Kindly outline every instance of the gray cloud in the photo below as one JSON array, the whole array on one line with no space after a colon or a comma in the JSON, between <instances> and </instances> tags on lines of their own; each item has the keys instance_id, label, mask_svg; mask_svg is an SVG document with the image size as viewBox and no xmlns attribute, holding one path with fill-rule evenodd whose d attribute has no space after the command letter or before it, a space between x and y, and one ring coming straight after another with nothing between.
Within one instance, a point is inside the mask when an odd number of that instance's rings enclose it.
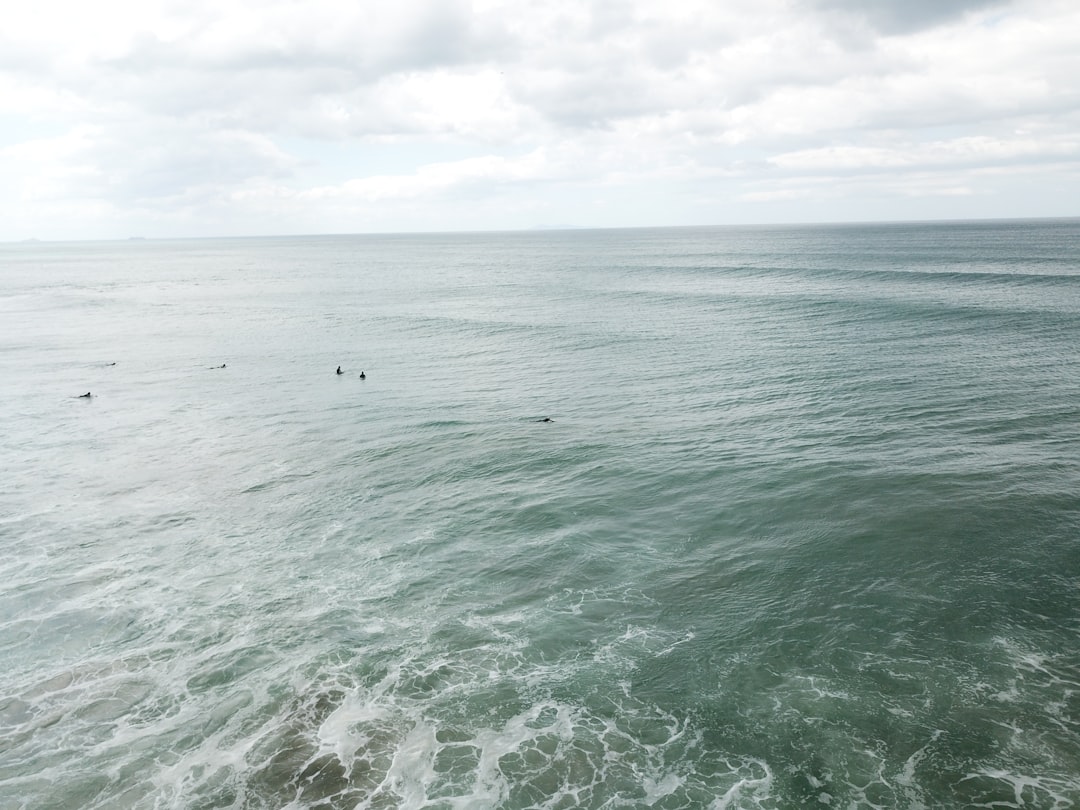
<instances>
[{"instance_id":1,"label":"gray cloud","mask_svg":"<svg viewBox=\"0 0 1080 810\"><path fill-rule=\"evenodd\" d=\"M877 31L888 34L899 34L915 32L953 21L972 11L1004 6L1008 0L812 0L813 7L827 11L835 11L864 21Z\"/></svg>"},{"instance_id":2,"label":"gray cloud","mask_svg":"<svg viewBox=\"0 0 1080 810\"><path fill-rule=\"evenodd\" d=\"M395 110L382 99L384 85L401 77L444 71L452 73L473 67L497 64L515 53L513 38L496 18L472 16L464 2L422 4L391 19L358 13L336 20L334 7L313 8L308 16L297 6L284 7L291 13L256 15L252 26L238 14L201 23L183 36L168 38L146 30L132 37L123 50L75 71L54 64L50 80L99 101L98 108L108 118L144 115L178 118L188 124L263 132L290 132L312 137L342 137L429 132L432 124L420 121L403 105ZM230 29L227 38L219 29Z\"/></svg>"},{"instance_id":3,"label":"gray cloud","mask_svg":"<svg viewBox=\"0 0 1080 810\"><path fill-rule=\"evenodd\" d=\"M500 59L512 51L512 40L496 18L473 15L461 0L420 5L416 11L393 19L359 13L341 15L337 8L313 6L307 17L300 7L289 7L290 14L254 15L250 30L224 35L217 29L247 27L247 20L236 14L207 24L183 37L167 39L147 31L134 38L124 53L104 61L104 65L122 73L167 70L196 70L226 74L266 71L344 71L355 82L369 83L392 73L460 67Z\"/></svg>"}]
</instances>

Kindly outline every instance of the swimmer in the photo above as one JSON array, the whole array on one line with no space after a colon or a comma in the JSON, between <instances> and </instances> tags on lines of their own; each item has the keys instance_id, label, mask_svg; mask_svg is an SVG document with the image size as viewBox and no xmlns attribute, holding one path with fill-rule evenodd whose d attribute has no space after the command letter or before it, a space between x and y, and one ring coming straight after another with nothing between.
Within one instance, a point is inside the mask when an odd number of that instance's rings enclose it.
<instances>
[{"instance_id":1,"label":"swimmer","mask_svg":"<svg viewBox=\"0 0 1080 810\"><path fill-rule=\"evenodd\" d=\"M544 423L553 423L554 421L553 419L546 417L534 421Z\"/></svg>"},{"instance_id":2,"label":"swimmer","mask_svg":"<svg viewBox=\"0 0 1080 810\"><path fill-rule=\"evenodd\" d=\"M92 398L92 394L88 390L88 392L82 395L80 395L76 398Z\"/></svg>"}]
</instances>

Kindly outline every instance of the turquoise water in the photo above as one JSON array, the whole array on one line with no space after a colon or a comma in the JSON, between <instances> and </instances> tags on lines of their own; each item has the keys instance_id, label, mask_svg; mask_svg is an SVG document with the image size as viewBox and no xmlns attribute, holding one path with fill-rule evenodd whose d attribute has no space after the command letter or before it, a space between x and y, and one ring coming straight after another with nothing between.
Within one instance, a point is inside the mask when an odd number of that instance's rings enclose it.
<instances>
[{"instance_id":1,"label":"turquoise water","mask_svg":"<svg viewBox=\"0 0 1080 810\"><path fill-rule=\"evenodd\" d=\"M1080 220L975 223L0 245L0 808L517 808L1078 807L1080 799Z\"/></svg>"}]
</instances>

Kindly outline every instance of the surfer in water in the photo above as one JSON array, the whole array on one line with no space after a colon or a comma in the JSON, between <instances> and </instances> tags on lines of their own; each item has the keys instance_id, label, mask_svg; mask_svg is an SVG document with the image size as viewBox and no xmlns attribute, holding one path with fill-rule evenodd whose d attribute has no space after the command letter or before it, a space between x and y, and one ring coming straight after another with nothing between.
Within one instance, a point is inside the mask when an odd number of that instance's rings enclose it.
<instances>
[{"instance_id":1,"label":"surfer in water","mask_svg":"<svg viewBox=\"0 0 1080 810\"><path fill-rule=\"evenodd\" d=\"M80 395L76 398L92 398L92 394L88 390L88 392L82 395Z\"/></svg>"},{"instance_id":2,"label":"surfer in water","mask_svg":"<svg viewBox=\"0 0 1080 810\"><path fill-rule=\"evenodd\" d=\"M552 423L555 421L549 417L545 417L541 419L535 420L536 422L545 423Z\"/></svg>"},{"instance_id":3,"label":"surfer in water","mask_svg":"<svg viewBox=\"0 0 1080 810\"><path fill-rule=\"evenodd\" d=\"M366 379L366 376L364 372L362 370L359 376L360 379Z\"/></svg>"},{"instance_id":4,"label":"surfer in water","mask_svg":"<svg viewBox=\"0 0 1080 810\"><path fill-rule=\"evenodd\" d=\"M336 374L338 375L342 375L343 373L341 366L339 365L336 370Z\"/></svg>"}]
</instances>

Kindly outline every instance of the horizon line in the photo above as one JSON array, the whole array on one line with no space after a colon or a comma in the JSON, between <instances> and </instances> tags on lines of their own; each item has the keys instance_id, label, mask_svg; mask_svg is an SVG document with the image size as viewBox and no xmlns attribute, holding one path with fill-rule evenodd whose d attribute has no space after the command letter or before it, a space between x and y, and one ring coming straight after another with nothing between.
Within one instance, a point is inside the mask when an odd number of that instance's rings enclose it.
<instances>
[{"instance_id":1,"label":"horizon line","mask_svg":"<svg viewBox=\"0 0 1080 810\"><path fill-rule=\"evenodd\" d=\"M0 240L1 245L68 244L103 242L151 242L215 240L328 238L355 237L426 236L557 233L562 232L699 229L724 229L786 227L841 227L845 226L955 224L995 222L1036 222L1080 220L1080 215L1061 216L946 218L930 219L897 219L837 220L675 225L637 225L623 226L615 225L599 226L564 224L549 226L541 225L519 228L485 229L373 231L306 233L248 234L177 236L134 236L67 239L29 238Z\"/></svg>"}]
</instances>

